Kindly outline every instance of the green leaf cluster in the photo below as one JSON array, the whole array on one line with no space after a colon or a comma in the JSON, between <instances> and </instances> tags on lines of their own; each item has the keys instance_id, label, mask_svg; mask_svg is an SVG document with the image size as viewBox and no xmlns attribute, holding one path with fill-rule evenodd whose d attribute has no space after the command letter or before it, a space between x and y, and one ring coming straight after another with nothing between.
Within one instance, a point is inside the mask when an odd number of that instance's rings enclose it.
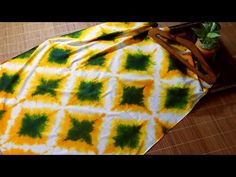
<instances>
[{"instance_id":1,"label":"green leaf cluster","mask_svg":"<svg viewBox=\"0 0 236 177\"><path fill-rule=\"evenodd\" d=\"M215 48L219 40L220 35L220 31L221 27L219 23L217 22L205 22L203 23L202 23L200 28L192 28L192 29L197 36L201 43L201 47L205 49L211 49Z\"/></svg>"}]
</instances>

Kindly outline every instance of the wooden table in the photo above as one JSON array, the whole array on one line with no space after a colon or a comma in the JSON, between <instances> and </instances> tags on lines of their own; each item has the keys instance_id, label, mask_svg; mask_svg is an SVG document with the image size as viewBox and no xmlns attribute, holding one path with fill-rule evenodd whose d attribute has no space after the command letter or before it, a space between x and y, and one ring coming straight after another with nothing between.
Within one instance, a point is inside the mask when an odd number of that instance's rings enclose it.
<instances>
[{"instance_id":1,"label":"wooden table","mask_svg":"<svg viewBox=\"0 0 236 177\"><path fill-rule=\"evenodd\" d=\"M228 154L236 154L236 90L229 90L227 91L207 96L200 101L189 115L188 115L169 132L169 133L147 152L147 154ZM0 23L0 62L5 61L37 45L51 37L62 35L85 28L92 25L99 24L99 22L87 22L89 23L80 22L78 23ZM236 23L232 23L221 23L222 27L222 41L234 58L236 63ZM160 26L179 24L176 22L161 22Z\"/></svg>"}]
</instances>

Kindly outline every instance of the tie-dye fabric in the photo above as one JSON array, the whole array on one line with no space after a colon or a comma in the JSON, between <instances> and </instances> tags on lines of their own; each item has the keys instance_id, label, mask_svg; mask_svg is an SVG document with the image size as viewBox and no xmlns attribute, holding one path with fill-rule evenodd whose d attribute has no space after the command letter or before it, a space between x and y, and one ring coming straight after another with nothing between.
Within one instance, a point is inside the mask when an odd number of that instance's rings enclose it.
<instances>
[{"instance_id":1,"label":"tie-dye fabric","mask_svg":"<svg viewBox=\"0 0 236 177\"><path fill-rule=\"evenodd\" d=\"M0 65L0 151L4 154L144 154L174 126L189 113L196 103L207 93L209 86L198 79L196 75L190 71L175 59L163 48L147 35L152 23L132 23L116 23L108 22L66 35L49 39L38 46ZM191 54L186 52L183 57L193 64ZM175 44L171 45L183 51L187 51L185 47Z\"/></svg>"}]
</instances>

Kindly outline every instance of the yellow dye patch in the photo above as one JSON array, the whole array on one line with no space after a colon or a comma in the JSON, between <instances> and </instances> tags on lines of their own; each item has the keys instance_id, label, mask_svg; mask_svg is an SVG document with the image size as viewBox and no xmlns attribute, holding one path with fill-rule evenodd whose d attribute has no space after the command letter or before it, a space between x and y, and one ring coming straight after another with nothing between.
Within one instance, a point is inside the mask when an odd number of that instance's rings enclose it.
<instances>
[{"instance_id":1,"label":"yellow dye patch","mask_svg":"<svg viewBox=\"0 0 236 177\"><path fill-rule=\"evenodd\" d=\"M43 55L38 65L39 67L50 68L69 68L70 65L73 59L75 54L76 54L76 50L78 50L78 48L63 44L52 43L52 41L48 49ZM67 58L65 63L61 63L51 62L49 60L50 53L54 50L52 49L59 49L63 50L70 51L70 54L68 58Z\"/></svg>"},{"instance_id":2,"label":"yellow dye patch","mask_svg":"<svg viewBox=\"0 0 236 177\"><path fill-rule=\"evenodd\" d=\"M167 131L173 128L176 124L167 122L168 121L161 121L156 117L154 118L155 124L155 131L156 141L160 140L167 132L163 132L163 130L166 130Z\"/></svg>"},{"instance_id":3,"label":"yellow dye patch","mask_svg":"<svg viewBox=\"0 0 236 177\"><path fill-rule=\"evenodd\" d=\"M7 128L8 122L10 120L11 116L11 112L13 108L13 106L8 105L1 103L0 104L0 110L5 111L1 114L0 121L0 138L1 140L1 136L4 135L5 132Z\"/></svg>"},{"instance_id":4,"label":"yellow dye patch","mask_svg":"<svg viewBox=\"0 0 236 177\"><path fill-rule=\"evenodd\" d=\"M149 75L153 76L153 68L155 64L155 60L154 56L157 51L157 49L155 49L151 52L147 52L139 50L140 51L129 49L124 49L123 52L122 56L120 58L120 67L117 73L120 74L134 74ZM126 66L128 55L136 55L134 54L145 55L143 56L148 56L149 60L147 64L147 65L146 69L142 70L135 70L135 68L133 69L127 69Z\"/></svg>"},{"instance_id":5,"label":"yellow dye patch","mask_svg":"<svg viewBox=\"0 0 236 177\"><path fill-rule=\"evenodd\" d=\"M118 117L114 117L114 118L112 121L110 128L110 134L108 138L108 141L105 148L104 153L105 154L143 154L145 150L145 141L147 133L147 128L148 120L138 120L132 119L128 120L122 119ZM138 148L132 148L126 147L122 148L118 146L117 148L114 144L115 142L113 138L117 135L117 126L121 124L134 126L133 125L137 126L141 126L140 131L139 139Z\"/></svg>"},{"instance_id":6,"label":"yellow dye patch","mask_svg":"<svg viewBox=\"0 0 236 177\"><path fill-rule=\"evenodd\" d=\"M60 74L53 74L41 73L35 72L33 77L30 83L30 85L27 91L26 97L25 98L30 101L33 101L47 103L54 104L52 103L57 103L61 104L63 92L65 86L69 76L68 74L64 75ZM50 93L40 94L34 95L34 94L37 90L37 89L41 84L41 79L45 79L46 81L55 80L59 80L58 83L58 87L52 90L55 91L55 96L48 94Z\"/></svg>"},{"instance_id":7,"label":"yellow dye patch","mask_svg":"<svg viewBox=\"0 0 236 177\"><path fill-rule=\"evenodd\" d=\"M120 29L120 28L123 29L130 29L131 27L131 29L137 25L137 22L130 22L126 23L120 22L108 22L103 26L113 27L117 29L117 28Z\"/></svg>"},{"instance_id":8,"label":"yellow dye patch","mask_svg":"<svg viewBox=\"0 0 236 177\"><path fill-rule=\"evenodd\" d=\"M30 150L26 150L14 148L11 149L5 150L2 151L3 156L4 155L36 155L38 154Z\"/></svg>"},{"instance_id":9,"label":"yellow dye patch","mask_svg":"<svg viewBox=\"0 0 236 177\"><path fill-rule=\"evenodd\" d=\"M55 125L55 120L56 114L58 110L51 110L48 108L22 108L20 112L17 116L14 123L11 128L9 134L9 138L8 136L7 142L12 142L16 144L21 145L28 144L26 145L44 144L46 143L54 125ZM31 115L36 114L45 114L47 115L47 119L45 128L43 132L42 131L42 136L40 139L39 137L33 138L32 137L19 135L19 132L21 128L23 119L24 119L26 113Z\"/></svg>"},{"instance_id":10,"label":"yellow dye patch","mask_svg":"<svg viewBox=\"0 0 236 177\"><path fill-rule=\"evenodd\" d=\"M88 53L90 53L86 55L90 57L85 57L81 59L80 65L76 68L76 70L80 70L84 71L88 70L89 71L100 71L111 72L110 68L110 64L116 53L114 52L109 53L109 49L106 54L100 56L100 53L101 51L97 49L98 50L89 50L88 48ZM91 56L95 56L98 55L98 57L104 57L104 61L102 65L96 64L98 65L93 64L89 64L89 60L93 60L91 58Z\"/></svg>"},{"instance_id":11,"label":"yellow dye patch","mask_svg":"<svg viewBox=\"0 0 236 177\"><path fill-rule=\"evenodd\" d=\"M80 152L88 153L92 152L96 154L98 153L98 149L97 147L98 143L98 139L101 129L101 125L105 116L105 114L101 114L81 113L65 111L65 114L61 121L59 134L56 145L69 150L73 150L74 149ZM72 125L71 124L71 118L73 118L79 121L84 121L82 120L90 121L94 121L93 128L92 132L90 133L92 141L92 143L91 145L86 143L86 142L80 140L74 141L70 140L66 140L67 135Z\"/></svg>"},{"instance_id":12,"label":"yellow dye patch","mask_svg":"<svg viewBox=\"0 0 236 177\"><path fill-rule=\"evenodd\" d=\"M72 106L84 106L99 107L103 107L105 103L105 98L104 98L107 92L108 85L109 79L110 78L97 79L99 78L89 78L77 77L77 78L74 84L72 91L70 95L69 101L67 104L67 105ZM100 92L99 99L97 100L82 100L78 99L77 95L79 91L81 82L88 82L101 83L102 85Z\"/></svg>"},{"instance_id":13,"label":"yellow dye patch","mask_svg":"<svg viewBox=\"0 0 236 177\"><path fill-rule=\"evenodd\" d=\"M193 106L194 100L195 98L193 97L194 93L194 89L195 89L194 85L179 83L172 85L162 83L160 86L161 89L160 96L159 108L158 113L167 113L178 114L176 115L182 114L189 110ZM177 88L175 87L180 88L188 88L189 90L188 94L189 96L187 100L187 103L184 109L172 108L166 108L166 105L165 107L168 91L168 89L173 88Z\"/></svg>"},{"instance_id":14,"label":"yellow dye patch","mask_svg":"<svg viewBox=\"0 0 236 177\"><path fill-rule=\"evenodd\" d=\"M30 66L34 63L35 59L34 61L35 58L38 54L41 49L41 48L39 45L36 50L33 52L32 53L30 56L30 57L21 58L19 57L15 57L15 58L11 60L11 64L21 65L25 65Z\"/></svg>"},{"instance_id":15,"label":"yellow dye patch","mask_svg":"<svg viewBox=\"0 0 236 177\"><path fill-rule=\"evenodd\" d=\"M114 105L112 111L116 110L119 111L133 111L138 112L151 114L150 107L151 106L149 100L150 96L152 95L154 84L153 80L131 81L133 82L117 79L116 98L115 96ZM141 106L133 104L127 104L121 105L121 103L123 95L123 91L124 87L128 87L126 86L130 87L128 86L132 87L133 86L137 88L141 88L144 87L143 92L143 98L144 106Z\"/></svg>"},{"instance_id":16,"label":"yellow dye patch","mask_svg":"<svg viewBox=\"0 0 236 177\"><path fill-rule=\"evenodd\" d=\"M160 77L164 79L172 79L176 77L188 77L195 78L196 76L191 70L187 69L186 70L186 74L188 75L183 74L180 70L176 69L172 70L169 70L170 60L170 55L166 50L162 50L163 52L163 59L161 63L161 67L162 66L160 70ZM184 59L190 64L194 66L193 60L191 54L186 54L182 55L183 58ZM185 48L177 46L175 44L175 48L179 48L177 49L184 51L183 49ZM173 60L175 60L174 57Z\"/></svg>"},{"instance_id":17,"label":"yellow dye patch","mask_svg":"<svg viewBox=\"0 0 236 177\"><path fill-rule=\"evenodd\" d=\"M21 69L15 70L4 68L3 67L0 71L0 78L3 77L4 74L11 75L9 76L16 75L16 73L19 77L19 78L14 87L13 86L13 91L12 93L4 91L5 90L0 90L0 98L17 98L17 97L19 94L19 92L24 83L26 78L28 74L28 72L24 70Z\"/></svg>"}]
</instances>

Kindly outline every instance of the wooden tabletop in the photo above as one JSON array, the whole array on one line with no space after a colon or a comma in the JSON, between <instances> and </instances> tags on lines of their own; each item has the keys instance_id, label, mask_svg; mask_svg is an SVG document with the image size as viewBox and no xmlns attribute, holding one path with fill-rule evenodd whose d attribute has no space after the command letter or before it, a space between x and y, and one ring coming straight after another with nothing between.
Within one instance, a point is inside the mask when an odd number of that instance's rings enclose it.
<instances>
[{"instance_id":1,"label":"wooden tabletop","mask_svg":"<svg viewBox=\"0 0 236 177\"><path fill-rule=\"evenodd\" d=\"M158 154L236 154L236 90L228 90L228 91L206 96L198 103L194 109L163 138L146 153L151 155ZM58 36L82 29L94 25L99 24L99 22L79 22L75 23L0 23L0 62L5 61L21 53L30 49L52 37ZM222 35L221 40L234 58L236 63L236 23L230 22L221 23L222 29ZM176 22L161 22L159 26L167 26L180 23Z\"/></svg>"}]
</instances>

